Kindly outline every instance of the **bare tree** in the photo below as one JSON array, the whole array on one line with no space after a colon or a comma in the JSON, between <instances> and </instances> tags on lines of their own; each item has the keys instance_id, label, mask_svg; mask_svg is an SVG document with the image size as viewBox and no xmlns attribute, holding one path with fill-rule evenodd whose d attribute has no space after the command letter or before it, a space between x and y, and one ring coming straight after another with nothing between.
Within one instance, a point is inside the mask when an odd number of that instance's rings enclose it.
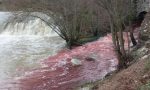
<instances>
[{"instance_id":1,"label":"bare tree","mask_svg":"<svg viewBox=\"0 0 150 90\"><path fill-rule=\"evenodd\" d=\"M109 16L110 26L111 31L112 35L113 43L114 43L114 47L116 51L119 61L119 63L118 68L121 69L127 67L127 64L128 60L124 45L123 31L125 26L129 24L130 24L130 22L134 16L135 12L133 0L98 0L98 4L106 10Z\"/></svg>"},{"instance_id":2,"label":"bare tree","mask_svg":"<svg viewBox=\"0 0 150 90\"><path fill-rule=\"evenodd\" d=\"M55 7L52 7L53 14L51 14L51 17L54 19L56 27L59 28L57 32L60 32L61 35L64 40L66 40L66 41L68 45L70 49L72 45L79 45L82 38L86 38L92 36L97 36L101 33L99 32L101 28L100 27L99 17L100 13L98 9L99 6L92 0L86 1L88 0L71 0L73 1L67 0L57 0L56 2L58 7L54 6Z\"/></svg>"},{"instance_id":3,"label":"bare tree","mask_svg":"<svg viewBox=\"0 0 150 90\"><path fill-rule=\"evenodd\" d=\"M100 14L97 8L99 6L94 6L97 5L96 3L92 1L94 0L91 0L87 2L86 0L82 1L78 0L71 0L73 1L67 0L59 0L54 2L55 4L50 5L51 11L43 11L44 13L48 15L52 18L54 22L52 24L49 20L48 22L47 20L37 16L38 15L32 15L32 13L30 12L14 12L14 16L16 16L12 19L14 20L10 20L10 24L12 22L16 22L17 19L17 22L22 20L29 16L40 18L42 21L46 22L46 24L53 28L54 31L59 34L59 36L66 40L68 46L70 49L72 45L80 45L80 39L84 38L91 37L99 36L101 27L99 22L98 17L99 19L99 14ZM73 2L75 3L72 3ZM7 24L6 25L7 27Z\"/></svg>"}]
</instances>

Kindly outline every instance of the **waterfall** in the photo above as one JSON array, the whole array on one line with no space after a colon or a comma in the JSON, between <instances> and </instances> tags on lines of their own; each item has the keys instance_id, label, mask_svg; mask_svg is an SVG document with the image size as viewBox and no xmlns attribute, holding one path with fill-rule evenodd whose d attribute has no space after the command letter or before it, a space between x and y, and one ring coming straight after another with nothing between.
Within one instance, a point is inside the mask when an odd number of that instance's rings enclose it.
<instances>
[{"instance_id":1,"label":"waterfall","mask_svg":"<svg viewBox=\"0 0 150 90\"><path fill-rule=\"evenodd\" d=\"M19 35L17 36L26 35L32 35L43 36L47 36L51 37L54 36L58 36L57 32L56 34L55 32L52 28L45 23L45 22L38 18L36 18L23 22L17 22L9 23L5 29L1 32L1 35Z\"/></svg>"},{"instance_id":2,"label":"waterfall","mask_svg":"<svg viewBox=\"0 0 150 90\"><path fill-rule=\"evenodd\" d=\"M38 18L30 16L26 16L25 18L19 17L19 19L13 17L13 14L10 13L2 12L0 12L0 58L0 84L8 81L9 84L9 80L10 78L13 82L16 78L24 76L28 70L31 71L29 70L35 69L42 65L41 62L43 60L48 58L49 56L57 54L58 51L63 49L65 46L65 41L57 35L53 29L49 26L40 18ZM52 22L50 17L48 18L42 14L34 13ZM8 13L11 14L9 16ZM4 26L5 24L6 26L6 27Z\"/></svg>"}]
</instances>

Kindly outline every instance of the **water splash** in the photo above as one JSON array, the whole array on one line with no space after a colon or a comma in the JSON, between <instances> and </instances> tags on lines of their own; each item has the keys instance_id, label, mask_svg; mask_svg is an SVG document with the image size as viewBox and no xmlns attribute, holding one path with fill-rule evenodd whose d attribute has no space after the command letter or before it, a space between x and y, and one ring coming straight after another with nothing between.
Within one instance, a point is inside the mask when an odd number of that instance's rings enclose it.
<instances>
[{"instance_id":1,"label":"water splash","mask_svg":"<svg viewBox=\"0 0 150 90\"><path fill-rule=\"evenodd\" d=\"M51 37L54 36L58 36L57 32L56 34L55 32L52 28L45 23L45 22L38 18L35 18L35 19L27 21L28 22L22 22L18 23L18 22L8 24L5 30L2 30L4 31L0 34L5 35L18 35L16 36L23 35L30 35L47 36Z\"/></svg>"},{"instance_id":2,"label":"water splash","mask_svg":"<svg viewBox=\"0 0 150 90\"><path fill-rule=\"evenodd\" d=\"M25 71L29 71L37 68L41 66L41 60L43 60L49 56L54 55L60 50L65 47L65 41L60 38L52 29L51 27L50 27L44 22L40 19L38 18L33 18L33 19L25 21L14 23L9 23L6 29L1 29L0 36L0 85L4 87L0 87L0 90L12 88L16 88L15 89L12 90L19 90L21 89L17 89L16 86L17 81L16 80L22 77L28 73ZM0 16L1 16L3 17L4 16L0 14ZM8 13L3 13L4 15Z\"/></svg>"}]
</instances>

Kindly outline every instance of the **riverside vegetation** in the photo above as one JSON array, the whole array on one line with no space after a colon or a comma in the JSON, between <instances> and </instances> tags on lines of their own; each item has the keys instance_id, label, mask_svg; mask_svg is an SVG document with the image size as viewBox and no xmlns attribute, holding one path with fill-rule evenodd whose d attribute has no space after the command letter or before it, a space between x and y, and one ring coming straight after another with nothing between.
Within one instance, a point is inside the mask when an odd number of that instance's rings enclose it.
<instances>
[{"instance_id":1,"label":"riverside vegetation","mask_svg":"<svg viewBox=\"0 0 150 90\"><path fill-rule=\"evenodd\" d=\"M103 36L108 33L112 33L112 39L115 51L117 55L118 61L118 71L125 69L130 65L130 62L132 62L131 58L133 57L134 58L130 49L131 47L129 42L128 44L128 48L125 48L124 34L122 33L126 32L130 32L130 35L126 35L129 41L130 36L134 46L138 45L138 44L134 38L133 33L134 29L141 26L141 24L147 12L145 12L142 16L138 16L137 9L137 0L85 0L57 0L50 0L42 3L49 3L44 6L40 5L39 11L40 11L46 14L52 18L53 22L50 22L40 17L39 18L44 21L50 26L51 26L56 33L62 38L66 41L67 45L68 48L71 49L75 46L79 46L87 42L95 40L102 36ZM16 7L21 9L22 7L24 11L27 11L31 9L31 11L36 11L38 6L22 4L15 2L15 4L19 6ZM141 90L149 87L149 83L139 88L141 89ZM25 16L30 16L31 14L32 13L28 12ZM141 21L138 22L138 17L142 17ZM125 31L126 27L128 27L129 25L129 30ZM148 71L149 69L149 64L146 66ZM145 40L145 37L141 37L141 33L139 38L144 38Z\"/></svg>"},{"instance_id":2,"label":"riverside vegetation","mask_svg":"<svg viewBox=\"0 0 150 90\"><path fill-rule=\"evenodd\" d=\"M56 1L52 0L49 0L42 3L47 5L40 5L34 6L35 3L32 3L24 1L24 3L14 1L12 2L16 5L11 7L16 8L14 7L19 8L23 10L23 11L37 11L37 8L39 8L38 11L40 11L46 14L52 18L53 19L53 23L46 20L44 20L48 25L52 27L55 32L62 38L66 41L67 45L70 49L74 46L77 46L81 45L86 42L95 40L101 36L105 35L107 33L112 33L114 48L118 57L119 62L118 69L126 68L128 66L127 64L129 60L130 51L128 49L126 53L124 44L123 33L126 26L130 26L136 18L137 12L136 13L137 4L136 0L87 0L70 0L58 0ZM32 15L28 12L25 16L27 16ZM31 1L34 2L34 1L35 0Z\"/></svg>"}]
</instances>

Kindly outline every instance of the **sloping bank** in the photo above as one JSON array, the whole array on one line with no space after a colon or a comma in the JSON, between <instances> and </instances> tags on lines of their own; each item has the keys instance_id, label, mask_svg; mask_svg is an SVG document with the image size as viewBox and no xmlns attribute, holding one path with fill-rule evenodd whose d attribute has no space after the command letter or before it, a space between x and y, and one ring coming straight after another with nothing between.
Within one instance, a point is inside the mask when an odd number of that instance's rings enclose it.
<instances>
[{"instance_id":1,"label":"sloping bank","mask_svg":"<svg viewBox=\"0 0 150 90\"><path fill-rule=\"evenodd\" d=\"M150 13L148 13L142 25L139 29L140 30L139 41L139 48L135 49L132 54L133 54L135 63L131 65L131 66L124 70L107 78L104 81L96 83L95 88L97 89L86 89L89 90L150 90Z\"/></svg>"}]
</instances>

